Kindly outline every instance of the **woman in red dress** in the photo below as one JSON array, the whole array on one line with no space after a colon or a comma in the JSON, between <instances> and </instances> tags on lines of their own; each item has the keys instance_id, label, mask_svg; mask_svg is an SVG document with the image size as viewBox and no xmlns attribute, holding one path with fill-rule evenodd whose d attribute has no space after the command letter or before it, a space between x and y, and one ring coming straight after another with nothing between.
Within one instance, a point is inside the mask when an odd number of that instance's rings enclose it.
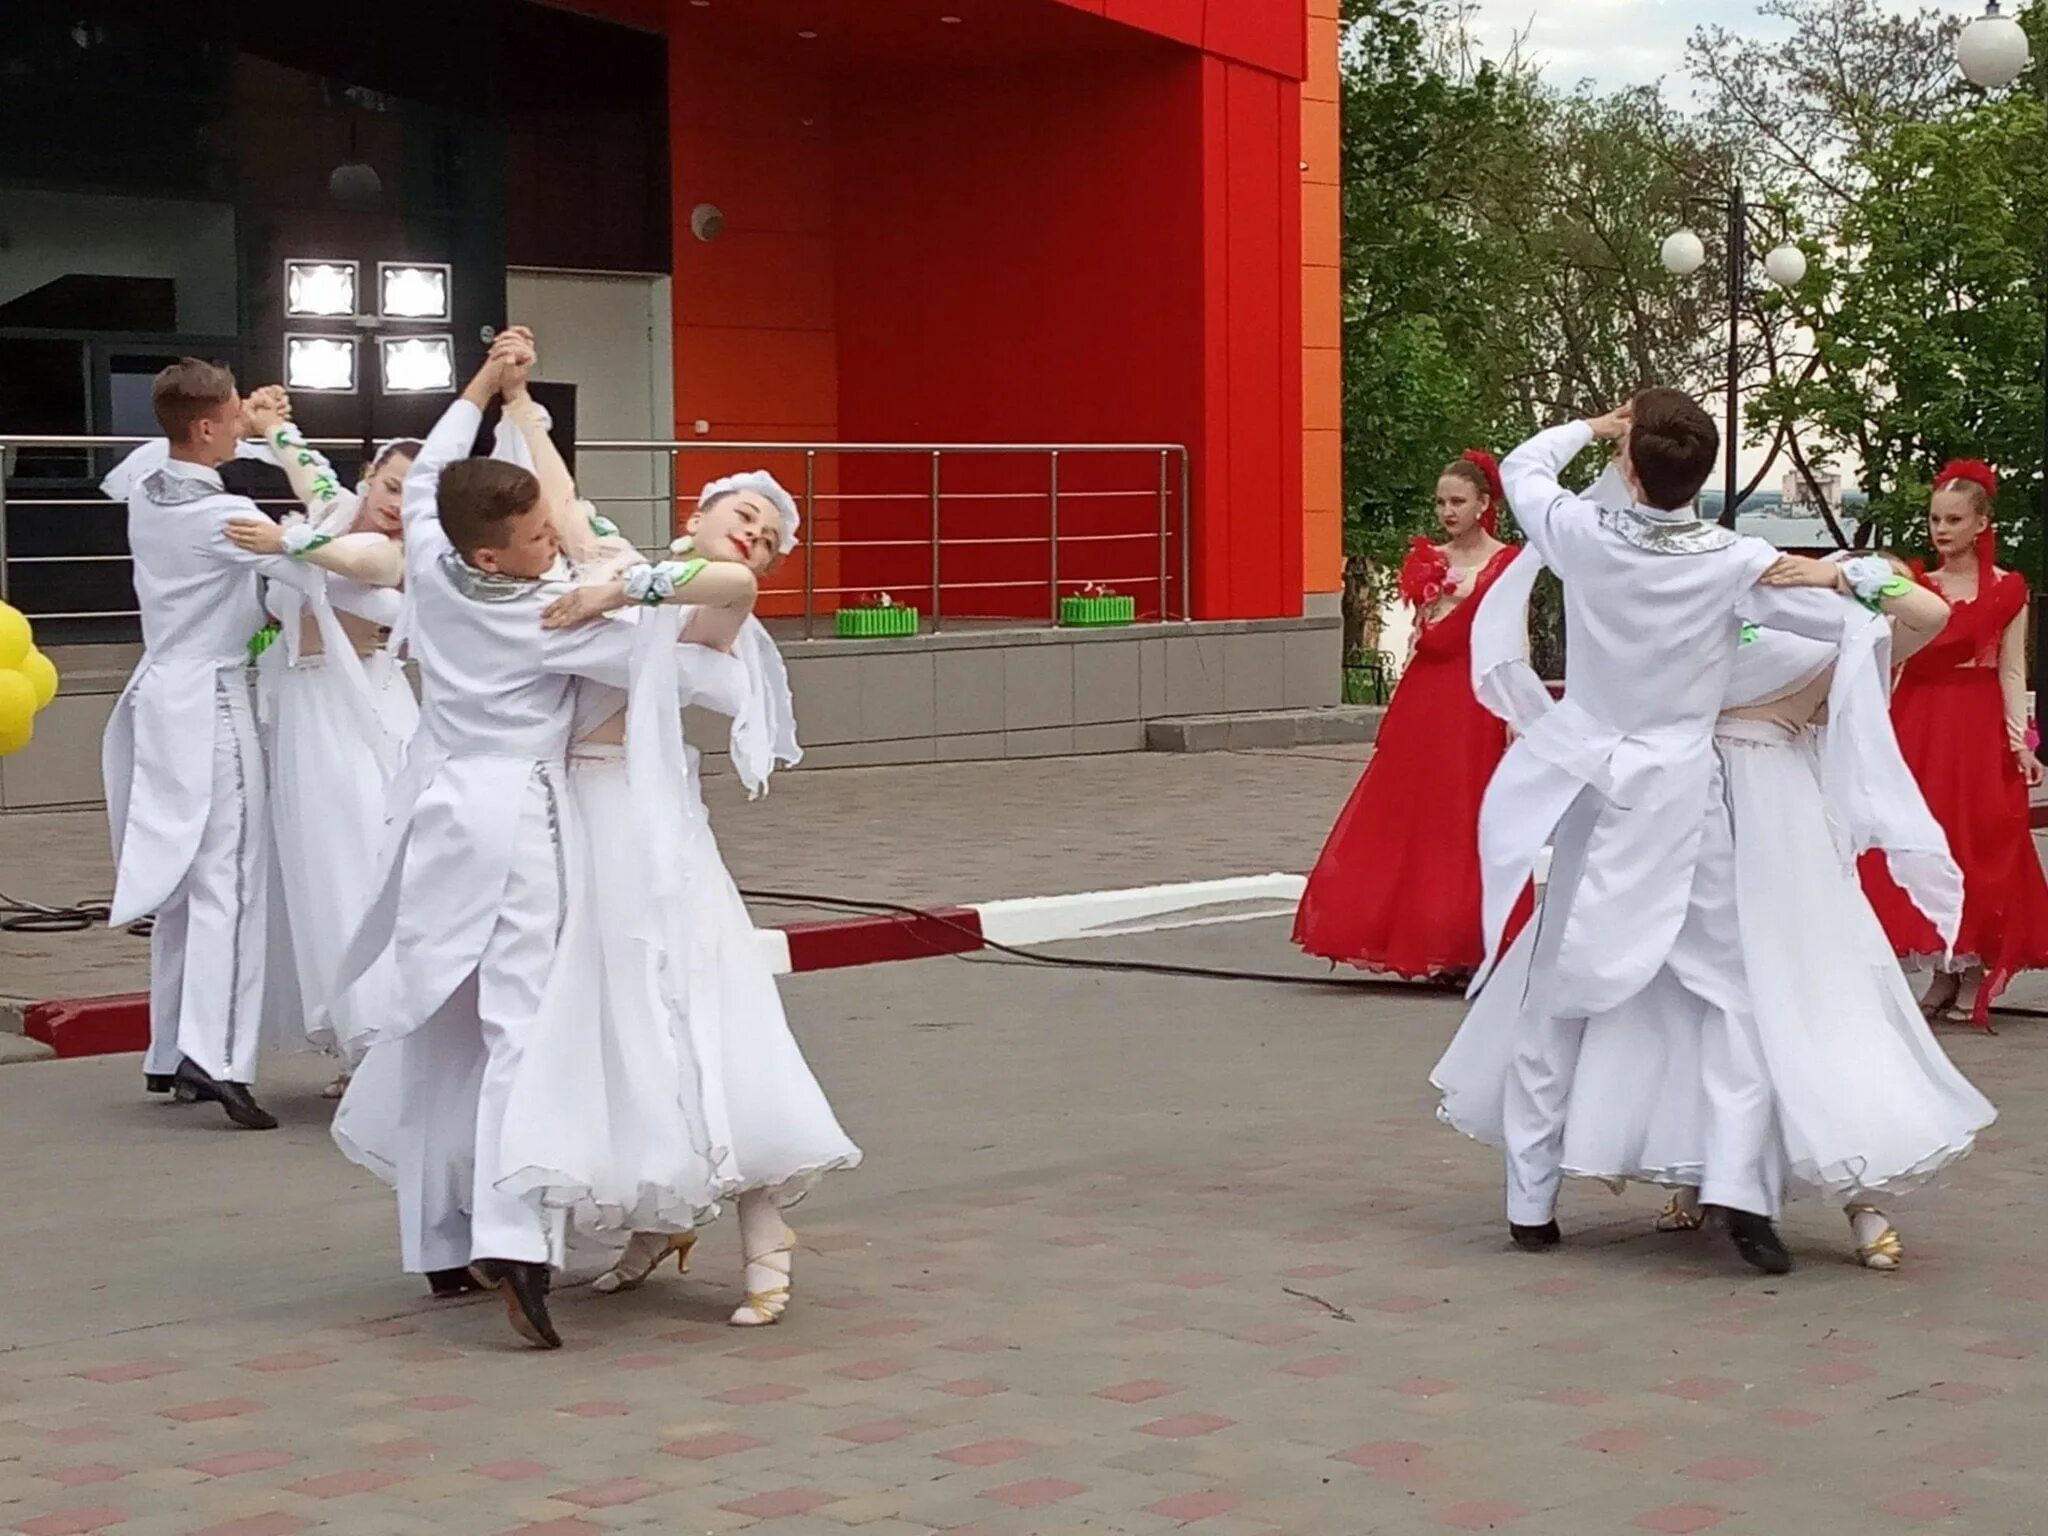
<instances>
[{"instance_id":1,"label":"woman in red dress","mask_svg":"<svg viewBox=\"0 0 2048 1536\"><path fill-rule=\"evenodd\" d=\"M1481 797L1506 745L1506 727L1475 700L1469 675L1470 631L1477 600L1516 553L1493 535L1503 495L1493 458L1475 450L1445 468L1436 488L1436 509L1448 541L1439 547L1418 536L1401 573L1401 594L1415 609L1419 627L1410 660L1379 731L1375 753L1335 824L1309 880L1294 922L1293 941L1309 954L1407 978L1459 982L1483 961L1477 824Z\"/></svg>"},{"instance_id":2,"label":"woman in red dress","mask_svg":"<svg viewBox=\"0 0 2048 1536\"><path fill-rule=\"evenodd\" d=\"M2048 887L2031 833L2028 791L2042 782L2043 768L2028 743L2024 645L2029 586L2019 574L1996 568L1992 515L1997 479L1987 464L1956 460L1937 476L1930 511L1930 534L1942 564L1925 581L1951 604L1951 617L1938 638L1905 663L1894 695L1893 715L1900 747L1964 874L1964 912L1953 959L1944 961L1936 932L1891 880L1881 859L1866 855L1862 870L1867 893L1897 953L1938 966L1921 1006L1931 1020L1968 1019L1986 1029L1988 1008L2014 974L2048 965Z\"/></svg>"}]
</instances>

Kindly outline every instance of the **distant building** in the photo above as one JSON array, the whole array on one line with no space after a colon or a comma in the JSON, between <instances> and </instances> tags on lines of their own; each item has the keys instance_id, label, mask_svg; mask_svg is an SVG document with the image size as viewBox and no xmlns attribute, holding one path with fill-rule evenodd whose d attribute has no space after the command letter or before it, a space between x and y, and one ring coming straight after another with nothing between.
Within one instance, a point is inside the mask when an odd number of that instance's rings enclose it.
<instances>
[{"instance_id":1,"label":"distant building","mask_svg":"<svg viewBox=\"0 0 2048 1536\"><path fill-rule=\"evenodd\" d=\"M1824 504L1829 510L1839 513L1843 503L1842 479L1837 472L1822 470L1814 471L1812 478L1820 493L1817 500L1806 477L1795 468L1786 472L1782 478L1782 504L1788 512L1795 510L1808 511Z\"/></svg>"}]
</instances>

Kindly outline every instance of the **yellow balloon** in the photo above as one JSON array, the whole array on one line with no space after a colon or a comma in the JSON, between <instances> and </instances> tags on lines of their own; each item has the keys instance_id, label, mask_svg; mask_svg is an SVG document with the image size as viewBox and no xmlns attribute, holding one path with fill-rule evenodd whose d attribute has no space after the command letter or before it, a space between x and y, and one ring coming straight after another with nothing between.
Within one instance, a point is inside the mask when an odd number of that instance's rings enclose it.
<instances>
[{"instance_id":1,"label":"yellow balloon","mask_svg":"<svg viewBox=\"0 0 2048 1536\"><path fill-rule=\"evenodd\" d=\"M35 699L35 707L38 712L49 705L59 691L59 673L47 655L36 649L31 649L17 669L32 687Z\"/></svg>"},{"instance_id":2,"label":"yellow balloon","mask_svg":"<svg viewBox=\"0 0 2048 1536\"><path fill-rule=\"evenodd\" d=\"M32 738L35 709L35 694L31 683L18 671L0 669L0 758L17 752L27 745Z\"/></svg>"},{"instance_id":3,"label":"yellow balloon","mask_svg":"<svg viewBox=\"0 0 2048 1536\"><path fill-rule=\"evenodd\" d=\"M33 637L28 620L20 611L0 601L0 669L16 670L33 647Z\"/></svg>"}]
</instances>

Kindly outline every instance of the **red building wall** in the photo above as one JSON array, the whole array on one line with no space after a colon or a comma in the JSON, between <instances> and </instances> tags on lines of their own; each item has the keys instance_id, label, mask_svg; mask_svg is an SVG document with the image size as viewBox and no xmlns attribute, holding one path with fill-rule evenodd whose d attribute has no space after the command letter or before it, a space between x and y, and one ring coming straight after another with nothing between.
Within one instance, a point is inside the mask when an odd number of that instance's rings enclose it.
<instances>
[{"instance_id":1,"label":"red building wall","mask_svg":"<svg viewBox=\"0 0 2048 1536\"><path fill-rule=\"evenodd\" d=\"M676 399L680 433L704 419L717 437L956 441L1169 441L1187 444L1195 464L1194 616L1265 617L1300 613L1306 571L1329 562L1304 552L1303 413L1322 426L1322 346L1305 381L1302 162L1308 11L1330 0L1000 0L956 0L968 37L979 20L1026 24L1025 6L1101 17L1103 27L1047 29L1059 44L971 62L923 43L890 52L930 8L928 0L836 0L808 22L786 0L768 0L719 32L680 0L579 0L645 26L658 11L671 37L676 238ZM1044 467L948 462L944 557L948 612L1043 615L1048 584ZM886 586L913 600L930 573L927 465L852 460L831 483L814 534L850 540L819 586ZM1156 498L1083 495L1157 485L1157 461L1065 461L1062 531L1108 534L1157 528ZM1101 542L1063 551L1062 578L1108 578L1157 611L1156 552L1145 542ZM729 233L709 245L690 236L689 210L701 201L723 208ZM1318 536L1335 527L1334 508L1319 507ZM1318 460L1317 496L1331 497L1330 477ZM796 459L770 467L800 477Z\"/></svg>"},{"instance_id":2,"label":"red building wall","mask_svg":"<svg viewBox=\"0 0 2048 1536\"><path fill-rule=\"evenodd\" d=\"M1200 56L1167 50L1010 69L866 79L841 90L837 111L841 427L850 439L1196 443L1202 431L1202 180L1190 147L1201 133L1202 83ZM976 585L947 600L951 612L1042 616L1047 610L1048 553L1043 545L972 545L964 540L1043 537L1049 525L1045 461L947 460L946 582ZM1063 579L1108 579L1156 613L1157 457L1067 457L1061 465L1063 534L1147 536L1065 549ZM906 547L848 553L848 580L903 591L929 579L929 551ZM928 505L907 500L863 509L853 536L916 541L929 530ZM927 468L899 461L848 467L864 492L929 492ZM1030 500L953 500L956 491Z\"/></svg>"}]
</instances>

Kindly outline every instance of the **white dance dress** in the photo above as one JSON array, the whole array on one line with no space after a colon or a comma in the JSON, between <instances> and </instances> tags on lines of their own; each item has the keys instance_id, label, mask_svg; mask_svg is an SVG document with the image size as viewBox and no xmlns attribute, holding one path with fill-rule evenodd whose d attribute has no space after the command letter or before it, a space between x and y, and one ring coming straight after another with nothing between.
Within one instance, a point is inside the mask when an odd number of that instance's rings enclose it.
<instances>
[{"instance_id":1,"label":"white dance dress","mask_svg":"<svg viewBox=\"0 0 2048 1536\"><path fill-rule=\"evenodd\" d=\"M272 825L278 861L276 886L310 1043L353 1065L361 1057L365 1036L381 1027L397 1007L395 966L388 954L341 999L332 992L346 942L370 902L385 831L388 791L418 721L417 700L388 643L363 656L337 609L386 630L400 622L400 592L325 573L325 590L314 598L274 586L268 600L281 632L258 662L258 706L271 766ZM308 628L321 640L317 651L303 644Z\"/></svg>"},{"instance_id":2,"label":"white dance dress","mask_svg":"<svg viewBox=\"0 0 2048 1536\"><path fill-rule=\"evenodd\" d=\"M1854 856L1868 848L1884 849L1894 875L1941 931L1952 935L1961 910L1961 883L1940 832L1900 759L1885 709L1890 641L1880 638L1844 652L1811 640L1759 630L1742 648L1728 706L1753 718L1722 716L1714 743L1733 820L1740 942L1789 1182L1837 1199L1909 1190L1966 1154L1996 1111L1947 1059L1922 1015L1857 879ZM1707 1118L1695 1013L1653 987L1588 1024L1572 1081L1562 1158L1564 1172L1581 1177L1695 1187L1702 1179ZM1540 917L1515 942L1432 1074L1444 1122L1490 1145L1503 1145L1502 1109ZM1481 691L1518 729L1549 701L1533 679L1496 676ZM1761 717L1760 701L1781 699L1804 683L1809 701L1825 686L1829 725ZM1499 665L1513 617L1497 609L1504 622L1475 644L1475 676ZM1504 607L1523 613L1533 568L1503 581Z\"/></svg>"},{"instance_id":3,"label":"white dance dress","mask_svg":"<svg viewBox=\"0 0 2048 1536\"><path fill-rule=\"evenodd\" d=\"M759 621L749 620L729 655L675 642L689 610L676 607L641 611L630 696L585 681L566 781L581 835L566 873L572 893L543 1002L526 1039L504 1116L500 1188L568 1217L551 1223L558 1266L581 1271L584 1258L634 1231L687 1231L718 1214L724 1201L756 1187L794 1204L828 1171L858 1165L861 1153L841 1128L788 1027L772 971L714 840L699 791L696 753L681 741L681 708L689 702L732 716L731 756L749 790L762 793L775 763L798 761L786 673ZM353 1160L390 1181L397 1110L381 1045L367 1056L335 1122L335 1140ZM629 702L626 746L591 739Z\"/></svg>"}]
</instances>

